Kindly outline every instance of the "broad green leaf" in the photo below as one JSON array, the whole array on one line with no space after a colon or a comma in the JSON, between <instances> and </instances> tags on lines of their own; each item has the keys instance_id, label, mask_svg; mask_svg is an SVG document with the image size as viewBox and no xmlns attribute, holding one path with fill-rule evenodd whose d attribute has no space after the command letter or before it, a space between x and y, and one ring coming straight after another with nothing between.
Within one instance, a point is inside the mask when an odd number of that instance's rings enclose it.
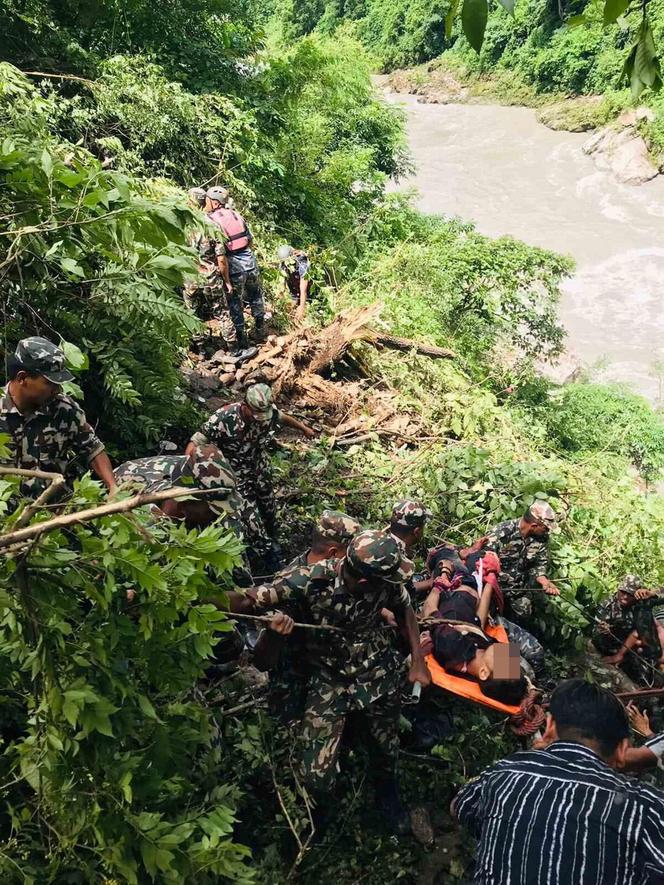
<instances>
[{"instance_id":1,"label":"broad green leaf","mask_svg":"<svg viewBox=\"0 0 664 885\"><path fill-rule=\"evenodd\" d=\"M59 260L60 265L66 272L75 276L81 277L85 277L85 272L75 259L64 257Z\"/></svg>"},{"instance_id":2,"label":"broad green leaf","mask_svg":"<svg viewBox=\"0 0 664 885\"><path fill-rule=\"evenodd\" d=\"M62 339L60 340L60 346L64 353L67 365L73 372L85 371L89 366L89 361L88 356L75 345Z\"/></svg>"},{"instance_id":3,"label":"broad green leaf","mask_svg":"<svg viewBox=\"0 0 664 885\"><path fill-rule=\"evenodd\" d=\"M500 4L509 14L513 16L514 12L515 0L497 0Z\"/></svg>"},{"instance_id":4,"label":"broad green leaf","mask_svg":"<svg viewBox=\"0 0 664 885\"><path fill-rule=\"evenodd\" d=\"M583 14L571 16L571 17L565 21L565 26L570 29L576 28L582 26L589 24L587 17Z\"/></svg>"},{"instance_id":5,"label":"broad green leaf","mask_svg":"<svg viewBox=\"0 0 664 885\"><path fill-rule=\"evenodd\" d=\"M460 0L451 0L449 8L445 17L445 34L447 40L451 39L455 19L458 11Z\"/></svg>"},{"instance_id":6,"label":"broad green leaf","mask_svg":"<svg viewBox=\"0 0 664 885\"><path fill-rule=\"evenodd\" d=\"M624 14L630 5L630 0L605 0L603 15L605 25L606 25L616 22L618 18Z\"/></svg>"},{"instance_id":7,"label":"broad green leaf","mask_svg":"<svg viewBox=\"0 0 664 885\"><path fill-rule=\"evenodd\" d=\"M462 10L462 23L465 36L473 49L479 53L483 43L488 15L488 7L487 0L464 0Z\"/></svg>"},{"instance_id":8,"label":"broad green leaf","mask_svg":"<svg viewBox=\"0 0 664 885\"><path fill-rule=\"evenodd\" d=\"M44 148L41 155L40 164L42 169L48 178L50 178L52 174L53 168L53 162L52 158L50 154L46 148Z\"/></svg>"},{"instance_id":9,"label":"broad green leaf","mask_svg":"<svg viewBox=\"0 0 664 885\"><path fill-rule=\"evenodd\" d=\"M150 700L145 695L141 694L138 697L139 705L143 713L149 718L154 720L158 720L157 714Z\"/></svg>"}]
</instances>

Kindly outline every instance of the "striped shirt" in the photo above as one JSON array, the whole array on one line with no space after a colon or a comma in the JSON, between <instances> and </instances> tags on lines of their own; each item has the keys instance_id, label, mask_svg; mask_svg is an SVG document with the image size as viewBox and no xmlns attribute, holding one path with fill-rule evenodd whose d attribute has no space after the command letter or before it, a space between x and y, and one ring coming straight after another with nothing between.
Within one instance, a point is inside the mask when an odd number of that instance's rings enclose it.
<instances>
[{"instance_id":1,"label":"striped shirt","mask_svg":"<svg viewBox=\"0 0 664 885\"><path fill-rule=\"evenodd\" d=\"M459 820L470 827L479 840L474 885L656 885L664 884L664 793L619 774L605 764L592 750L578 743L558 741L543 750L516 753L486 770L479 778L462 788L456 800L456 809Z\"/></svg>"},{"instance_id":2,"label":"striped shirt","mask_svg":"<svg viewBox=\"0 0 664 885\"><path fill-rule=\"evenodd\" d=\"M657 758L659 767L664 767L664 732L652 737L645 742L643 746L650 750Z\"/></svg>"}]
</instances>

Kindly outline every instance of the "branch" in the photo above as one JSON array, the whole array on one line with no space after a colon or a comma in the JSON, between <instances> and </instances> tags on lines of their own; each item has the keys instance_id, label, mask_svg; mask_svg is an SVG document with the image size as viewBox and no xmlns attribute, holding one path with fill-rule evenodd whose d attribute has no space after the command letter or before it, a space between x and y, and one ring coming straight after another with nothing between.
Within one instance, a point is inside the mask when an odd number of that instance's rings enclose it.
<instances>
[{"instance_id":1,"label":"branch","mask_svg":"<svg viewBox=\"0 0 664 885\"><path fill-rule=\"evenodd\" d=\"M340 628L329 625L319 625L293 622L295 627L312 630L325 631L339 633L346 633ZM253 621L269 624L272 620L272 616L259 616L241 613L232 613L228 612L226 617L233 619L247 619Z\"/></svg>"},{"instance_id":2,"label":"branch","mask_svg":"<svg viewBox=\"0 0 664 885\"><path fill-rule=\"evenodd\" d=\"M457 356L454 351L415 341L410 339L402 338L372 331L370 337L366 338L367 343L384 346L388 348L406 352L413 350L422 355L439 359L453 359Z\"/></svg>"},{"instance_id":3,"label":"branch","mask_svg":"<svg viewBox=\"0 0 664 885\"><path fill-rule=\"evenodd\" d=\"M7 533L0 536L0 549L35 538L52 531L101 518L118 513L124 513L145 505L168 500L190 497L198 497L217 493L217 489L196 489L174 488L148 494L139 494L123 500L56 517L50 520Z\"/></svg>"},{"instance_id":4,"label":"branch","mask_svg":"<svg viewBox=\"0 0 664 885\"><path fill-rule=\"evenodd\" d=\"M0 467L0 475L15 475L34 478L44 479L49 481L49 485L38 497L34 502L26 507L17 520L14 527L16 529L20 528L28 523L33 514L43 507L55 494L58 489L62 488L65 484L65 480L63 475L58 473L51 473L39 470L33 470L14 468Z\"/></svg>"}]
</instances>

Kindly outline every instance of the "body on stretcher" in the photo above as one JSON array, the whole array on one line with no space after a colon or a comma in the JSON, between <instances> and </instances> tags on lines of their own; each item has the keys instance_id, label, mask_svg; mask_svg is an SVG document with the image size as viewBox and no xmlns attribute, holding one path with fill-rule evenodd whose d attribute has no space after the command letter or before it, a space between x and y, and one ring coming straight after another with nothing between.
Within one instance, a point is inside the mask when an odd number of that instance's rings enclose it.
<instances>
[{"instance_id":1,"label":"body on stretcher","mask_svg":"<svg viewBox=\"0 0 664 885\"><path fill-rule=\"evenodd\" d=\"M508 705L493 699L483 694L478 683L474 680L451 674L447 671L435 660L434 656L431 654L426 657L426 662L430 672L433 684L453 694L474 702L491 708L508 715L514 715L520 712L521 706ZM509 642L505 629L501 625L486 626L485 633L499 642Z\"/></svg>"}]
</instances>

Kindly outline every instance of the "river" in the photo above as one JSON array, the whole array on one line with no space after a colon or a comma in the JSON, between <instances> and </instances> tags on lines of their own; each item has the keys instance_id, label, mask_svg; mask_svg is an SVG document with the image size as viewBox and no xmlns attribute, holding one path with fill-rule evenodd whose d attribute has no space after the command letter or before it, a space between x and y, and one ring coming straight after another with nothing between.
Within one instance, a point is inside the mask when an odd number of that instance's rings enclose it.
<instances>
[{"instance_id":1,"label":"river","mask_svg":"<svg viewBox=\"0 0 664 885\"><path fill-rule=\"evenodd\" d=\"M577 272L563 287L559 316L566 329L568 356L557 370L560 378L577 362L594 369L593 378L623 382L654 401L661 401L664 367L656 369L654 363L664 363L664 175L642 186L621 185L607 172L599 171L581 149L588 135L553 131L538 123L532 109L489 105L441 105L418 103L415 96L389 94L389 99L405 107L411 151L417 172L398 186L417 188L421 210L474 221L479 231L491 236L510 235L528 243L571 255L576 260Z\"/></svg>"}]
</instances>

